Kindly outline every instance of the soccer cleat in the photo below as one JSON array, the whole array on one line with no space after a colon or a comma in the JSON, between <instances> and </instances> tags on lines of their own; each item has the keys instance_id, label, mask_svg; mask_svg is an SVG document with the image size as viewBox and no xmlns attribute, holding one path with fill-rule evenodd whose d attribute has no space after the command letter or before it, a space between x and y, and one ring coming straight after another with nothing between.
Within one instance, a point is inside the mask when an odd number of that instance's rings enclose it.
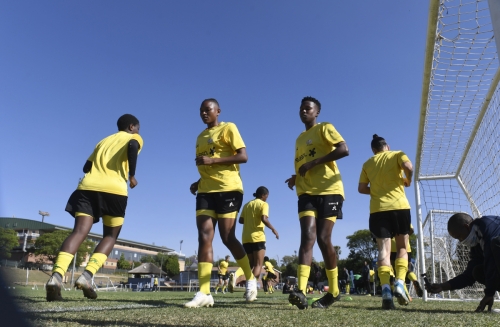
<instances>
[{"instance_id":1,"label":"soccer cleat","mask_svg":"<svg viewBox=\"0 0 500 327\"><path fill-rule=\"evenodd\" d=\"M214 302L213 298L211 294L206 294L199 292L197 292L192 300L184 304L184 307L190 308L207 307L213 307L214 303Z\"/></svg>"},{"instance_id":2,"label":"soccer cleat","mask_svg":"<svg viewBox=\"0 0 500 327\"><path fill-rule=\"evenodd\" d=\"M413 281L413 285L415 289L416 293L418 297L423 297L423 290L420 285L418 281Z\"/></svg>"},{"instance_id":3,"label":"soccer cleat","mask_svg":"<svg viewBox=\"0 0 500 327\"><path fill-rule=\"evenodd\" d=\"M245 298L247 302L253 302L257 297L257 281L254 277L254 279L247 281L247 284Z\"/></svg>"},{"instance_id":4,"label":"soccer cleat","mask_svg":"<svg viewBox=\"0 0 500 327\"><path fill-rule=\"evenodd\" d=\"M97 298L97 294L92 286L92 278L88 272L84 271L81 276L77 279L75 283L75 287L82 290L85 297L91 299L95 299Z\"/></svg>"},{"instance_id":5,"label":"soccer cleat","mask_svg":"<svg viewBox=\"0 0 500 327\"><path fill-rule=\"evenodd\" d=\"M407 292L405 285L398 280L394 283L394 295L397 299L398 303L401 305L408 305L410 301L411 301L408 293Z\"/></svg>"},{"instance_id":6,"label":"soccer cleat","mask_svg":"<svg viewBox=\"0 0 500 327\"><path fill-rule=\"evenodd\" d=\"M314 301L311 305L312 308L316 308L325 309L332 305L334 303L339 301L340 299L340 294L336 297L332 296L334 295L330 293L326 293L321 299Z\"/></svg>"},{"instance_id":7,"label":"soccer cleat","mask_svg":"<svg viewBox=\"0 0 500 327\"><path fill-rule=\"evenodd\" d=\"M214 293L217 294L218 290L218 288L216 288Z\"/></svg>"},{"instance_id":8,"label":"soccer cleat","mask_svg":"<svg viewBox=\"0 0 500 327\"><path fill-rule=\"evenodd\" d=\"M392 297L392 293L390 289L388 288L383 288L382 293L382 309L387 310L391 310L395 309L395 308Z\"/></svg>"},{"instance_id":9,"label":"soccer cleat","mask_svg":"<svg viewBox=\"0 0 500 327\"><path fill-rule=\"evenodd\" d=\"M299 290L294 290L289 294L289 298L288 299L290 304L297 306L300 310L307 309L308 305L307 299L303 292Z\"/></svg>"},{"instance_id":10,"label":"soccer cleat","mask_svg":"<svg viewBox=\"0 0 500 327\"><path fill-rule=\"evenodd\" d=\"M234 273L231 273L229 276L228 287L228 291L231 293L235 292L234 291L236 279Z\"/></svg>"},{"instance_id":11,"label":"soccer cleat","mask_svg":"<svg viewBox=\"0 0 500 327\"><path fill-rule=\"evenodd\" d=\"M47 283L46 286L46 299L48 302L55 301L59 301L63 300L63 299L61 295L62 282L62 278L58 273L54 273L50 278Z\"/></svg>"}]
</instances>

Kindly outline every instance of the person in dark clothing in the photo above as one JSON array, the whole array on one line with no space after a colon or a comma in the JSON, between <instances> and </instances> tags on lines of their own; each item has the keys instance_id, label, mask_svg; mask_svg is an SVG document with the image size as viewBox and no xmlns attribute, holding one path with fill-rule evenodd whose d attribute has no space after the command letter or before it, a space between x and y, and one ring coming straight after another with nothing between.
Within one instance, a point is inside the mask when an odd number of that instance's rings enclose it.
<instances>
[{"instance_id":1,"label":"person in dark clothing","mask_svg":"<svg viewBox=\"0 0 500 327\"><path fill-rule=\"evenodd\" d=\"M362 272L362 280L364 284L363 284L367 295L371 294L370 277L370 268L367 262L365 260L364 265Z\"/></svg>"},{"instance_id":2,"label":"person in dark clothing","mask_svg":"<svg viewBox=\"0 0 500 327\"><path fill-rule=\"evenodd\" d=\"M485 285L484 296L475 312L482 312L488 305L488 311L490 311L494 301L494 294L496 290L500 291L500 217L496 216L484 216L480 218L474 219L469 215L464 213L457 213L450 218L448 222L448 231L451 236L456 239L462 244L470 247L470 259L465 270L461 274L450 280L444 283L438 283L426 285L426 290L432 293L437 293L448 290L457 290L473 285L475 281Z\"/></svg>"}]
</instances>

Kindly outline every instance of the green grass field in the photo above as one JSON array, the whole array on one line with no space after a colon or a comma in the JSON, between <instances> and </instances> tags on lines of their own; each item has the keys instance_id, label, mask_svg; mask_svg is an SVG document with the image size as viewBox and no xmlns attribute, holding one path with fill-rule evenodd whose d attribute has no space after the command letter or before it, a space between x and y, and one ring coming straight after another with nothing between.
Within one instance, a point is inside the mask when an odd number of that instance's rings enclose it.
<instances>
[{"instance_id":1,"label":"green grass field","mask_svg":"<svg viewBox=\"0 0 500 327\"><path fill-rule=\"evenodd\" d=\"M185 309L182 305L193 297L193 293L183 292L99 292L97 301L83 298L81 291L63 291L64 302L46 302L44 289L33 290L29 287L17 287L11 292L29 320L36 326L215 326L332 326L472 326L498 326L500 322L500 314L473 313L477 302L441 302L431 301L426 303L416 298L408 307L401 307L396 303L397 310L385 311L380 310L381 297L352 296L352 301L342 300L326 310L312 309L302 311L288 304L287 296L280 293L269 295L260 292L257 302L246 303L242 297L242 292L214 295L215 307L209 308ZM309 296L320 297L316 294Z\"/></svg>"}]
</instances>

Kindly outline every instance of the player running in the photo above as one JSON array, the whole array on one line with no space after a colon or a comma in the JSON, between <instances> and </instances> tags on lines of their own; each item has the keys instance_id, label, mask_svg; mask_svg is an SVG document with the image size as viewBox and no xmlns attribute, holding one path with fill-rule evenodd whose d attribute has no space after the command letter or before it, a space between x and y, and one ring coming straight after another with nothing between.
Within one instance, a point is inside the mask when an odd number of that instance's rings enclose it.
<instances>
[{"instance_id":1,"label":"player running","mask_svg":"<svg viewBox=\"0 0 500 327\"><path fill-rule=\"evenodd\" d=\"M410 299L405 287L404 282L408 269L408 259L406 247L411 223L410 206L405 194L404 187L410 187L413 171L412 164L404 152L400 151L390 151L390 147L383 138L375 134L371 142L371 146L374 156L364 163L360 176L358 188L359 193L370 195L370 210L369 227L371 232L376 238L379 253L378 262L378 274L382 287L382 308L388 310L394 308L390 283L391 264L390 260L391 238L395 238L397 252L395 262L395 270L396 280L394 284L394 294L397 298L400 305L408 305ZM405 177L401 175L404 170Z\"/></svg>"},{"instance_id":2,"label":"player running","mask_svg":"<svg viewBox=\"0 0 500 327\"><path fill-rule=\"evenodd\" d=\"M217 285L215 289L215 294L217 294L219 288L222 287L222 293L225 294L225 289L227 288L228 282L229 273L228 272L229 260L230 256L226 255L225 259L220 261L219 263L218 270L218 276L219 280Z\"/></svg>"},{"instance_id":3,"label":"player running","mask_svg":"<svg viewBox=\"0 0 500 327\"><path fill-rule=\"evenodd\" d=\"M267 202L269 192L267 188L263 186L259 186L253 196L256 198L245 204L239 219L239 223L243 224L242 239L243 246L249 258L253 273L254 276L260 276L265 257L266 246L265 243L266 239L264 230L266 226L273 232L277 239L279 239L279 234L269 221L269 206Z\"/></svg>"},{"instance_id":4,"label":"player running","mask_svg":"<svg viewBox=\"0 0 500 327\"><path fill-rule=\"evenodd\" d=\"M300 118L307 129L298 136L295 147L295 175L285 181L291 190L295 185L298 198L298 211L301 229L301 241L299 251L298 282L298 290L289 294L289 302L301 309L305 309L308 305L305 293L311 268L313 248L316 238L325 263L325 269L330 287L328 292L320 299L312 303L312 308L327 308L340 298L338 284L337 255L331 241L331 233L336 220L342 218L342 206L344 199L343 184L336 161L349 155L347 144L331 123L317 123L317 118L321 110L321 103L313 97L306 97L302 99L299 114Z\"/></svg>"},{"instance_id":5,"label":"player running","mask_svg":"<svg viewBox=\"0 0 500 327\"><path fill-rule=\"evenodd\" d=\"M235 124L222 122L217 119L221 111L217 99L207 99L202 102L200 109L200 117L208 127L198 135L196 146L196 156L195 161L201 178L190 186L191 193L196 194L196 220L199 244L198 251L198 274L200 289L192 300L185 304L185 307L213 306L214 301L210 291L210 278L213 265L213 251L212 242L217 224L222 241L230 251L238 264L244 271L247 282L246 300L250 302L254 301L257 295L257 284L256 279L253 275L248 258L243 247L235 235L235 225L237 215L242 203L243 193L243 188L239 170L239 164L247 162L247 155L245 145Z\"/></svg>"},{"instance_id":6,"label":"player running","mask_svg":"<svg viewBox=\"0 0 500 327\"><path fill-rule=\"evenodd\" d=\"M138 184L135 175L137 157L143 146L143 141L139 133L140 125L138 119L132 115L126 113L117 120L118 132L105 138L98 143L83 167L85 175L69 199L65 210L75 218L75 223L73 231L65 240L55 261L52 275L46 285L46 301L62 300L61 292L62 278L65 274L78 249L87 236L93 224L98 222L101 216L103 219L103 237L95 249L82 275L76 280L75 287L82 289L85 297L93 299L98 297L92 286L93 275L98 271L106 260L114 245L123 225L127 203L127 180L132 189Z\"/></svg>"}]
</instances>

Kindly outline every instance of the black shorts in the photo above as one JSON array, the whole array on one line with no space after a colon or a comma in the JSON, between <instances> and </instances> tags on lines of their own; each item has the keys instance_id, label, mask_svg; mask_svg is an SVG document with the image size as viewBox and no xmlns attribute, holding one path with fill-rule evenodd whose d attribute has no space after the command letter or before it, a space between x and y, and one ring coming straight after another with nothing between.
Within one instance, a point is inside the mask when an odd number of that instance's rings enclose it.
<instances>
[{"instance_id":1,"label":"black shorts","mask_svg":"<svg viewBox=\"0 0 500 327\"><path fill-rule=\"evenodd\" d=\"M266 280L272 280L277 278L278 277L274 274L270 272L267 272Z\"/></svg>"},{"instance_id":2,"label":"black shorts","mask_svg":"<svg viewBox=\"0 0 500 327\"><path fill-rule=\"evenodd\" d=\"M370 214L369 223L369 228L371 233L375 235L376 238L392 238L397 235L402 235L409 234L410 230L411 220L410 209L402 209L398 210L395 210L378 212Z\"/></svg>"},{"instance_id":3,"label":"black shorts","mask_svg":"<svg viewBox=\"0 0 500 327\"><path fill-rule=\"evenodd\" d=\"M301 194L298 198L298 213L306 211L316 211L317 215L316 218L320 219L324 219L333 217L337 217L337 219L342 219L342 207L344 199L340 194L317 195Z\"/></svg>"},{"instance_id":4,"label":"black shorts","mask_svg":"<svg viewBox=\"0 0 500 327\"><path fill-rule=\"evenodd\" d=\"M217 214L224 214L234 212L239 212L241 207L243 198L243 194L237 191L232 191L230 192L225 192L203 193L198 193L196 197L196 210L213 210Z\"/></svg>"},{"instance_id":5,"label":"black shorts","mask_svg":"<svg viewBox=\"0 0 500 327\"><path fill-rule=\"evenodd\" d=\"M246 253L248 254L262 250L266 250L265 242L257 242L253 243L244 243L243 246Z\"/></svg>"},{"instance_id":6,"label":"black shorts","mask_svg":"<svg viewBox=\"0 0 500 327\"><path fill-rule=\"evenodd\" d=\"M227 273L223 275L222 274L218 274L218 278L223 280L225 280L223 281L228 280L229 274Z\"/></svg>"},{"instance_id":7,"label":"black shorts","mask_svg":"<svg viewBox=\"0 0 500 327\"><path fill-rule=\"evenodd\" d=\"M74 217L77 212L80 212L88 214L94 218L94 223L99 222L100 217L107 215L117 217L125 217L125 213L128 197L120 195L96 191L80 190L76 190L71 195L67 203L65 210Z\"/></svg>"}]
</instances>

